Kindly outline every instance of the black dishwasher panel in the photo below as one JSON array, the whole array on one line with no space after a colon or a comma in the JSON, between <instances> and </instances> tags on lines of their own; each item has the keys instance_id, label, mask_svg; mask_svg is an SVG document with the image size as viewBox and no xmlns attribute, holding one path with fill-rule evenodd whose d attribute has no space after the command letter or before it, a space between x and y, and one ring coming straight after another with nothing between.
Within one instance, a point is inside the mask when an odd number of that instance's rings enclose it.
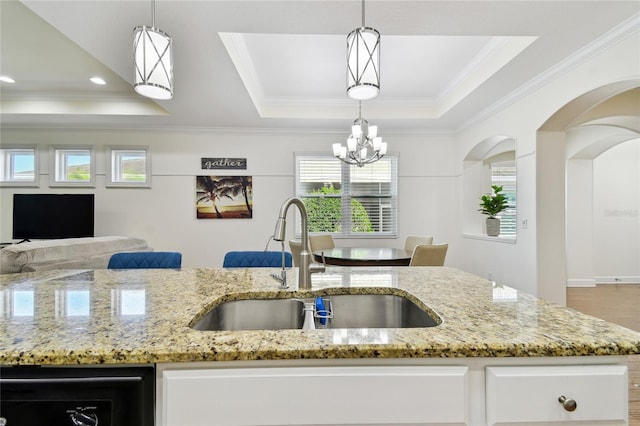
<instances>
[{"instance_id":1,"label":"black dishwasher panel","mask_svg":"<svg viewBox=\"0 0 640 426\"><path fill-rule=\"evenodd\" d=\"M155 375L153 367L84 368L36 367L5 367L0 369L0 418L6 419L6 426L39 426L43 425L70 426L154 426L154 413Z\"/></svg>"}]
</instances>

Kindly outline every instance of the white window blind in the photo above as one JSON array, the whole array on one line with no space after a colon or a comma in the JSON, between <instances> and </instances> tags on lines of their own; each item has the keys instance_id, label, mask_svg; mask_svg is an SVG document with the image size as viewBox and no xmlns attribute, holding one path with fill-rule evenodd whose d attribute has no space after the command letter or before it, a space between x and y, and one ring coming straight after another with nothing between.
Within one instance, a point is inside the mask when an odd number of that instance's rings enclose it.
<instances>
[{"instance_id":1,"label":"white window blind","mask_svg":"<svg viewBox=\"0 0 640 426\"><path fill-rule=\"evenodd\" d=\"M491 163L491 173L492 185L498 185L503 187L503 193L506 197L508 202L508 207L500 215L501 222L500 227L500 236L516 236L517 227L516 208L516 167L515 162L508 161L506 162L499 162Z\"/></svg>"},{"instance_id":2,"label":"white window blind","mask_svg":"<svg viewBox=\"0 0 640 426\"><path fill-rule=\"evenodd\" d=\"M303 200L308 211L310 232L329 232L338 237L366 237L397 236L397 156L389 155L378 161L361 168L344 164L331 155L296 155L296 196Z\"/></svg>"}]
</instances>

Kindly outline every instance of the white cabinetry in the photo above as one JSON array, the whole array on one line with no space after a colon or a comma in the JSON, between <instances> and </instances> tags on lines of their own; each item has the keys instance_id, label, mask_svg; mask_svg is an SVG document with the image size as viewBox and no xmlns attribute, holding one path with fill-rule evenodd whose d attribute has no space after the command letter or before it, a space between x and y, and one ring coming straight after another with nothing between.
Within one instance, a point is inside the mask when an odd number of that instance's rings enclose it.
<instances>
[{"instance_id":1,"label":"white cabinetry","mask_svg":"<svg viewBox=\"0 0 640 426\"><path fill-rule=\"evenodd\" d=\"M432 424L461 425L468 424L468 402L467 366L415 366L335 367L243 368L183 370L166 370L162 372L163 411L161 425L166 426L224 425L378 425L423 425Z\"/></svg>"},{"instance_id":2,"label":"white cabinetry","mask_svg":"<svg viewBox=\"0 0 640 426\"><path fill-rule=\"evenodd\" d=\"M156 370L157 389L156 422L157 426L234 425L376 425L468 425L473 426L500 425L628 425L628 387L627 356L598 357L449 358L298 360L242 361L158 364ZM561 396L577 403L575 411L568 411L559 400Z\"/></svg>"},{"instance_id":3,"label":"white cabinetry","mask_svg":"<svg viewBox=\"0 0 640 426\"><path fill-rule=\"evenodd\" d=\"M588 424L626 424L628 417L628 379L626 366L601 365L599 366L549 366L487 367L486 375L487 424L492 425L503 425L525 423L535 423L591 422Z\"/></svg>"}]
</instances>

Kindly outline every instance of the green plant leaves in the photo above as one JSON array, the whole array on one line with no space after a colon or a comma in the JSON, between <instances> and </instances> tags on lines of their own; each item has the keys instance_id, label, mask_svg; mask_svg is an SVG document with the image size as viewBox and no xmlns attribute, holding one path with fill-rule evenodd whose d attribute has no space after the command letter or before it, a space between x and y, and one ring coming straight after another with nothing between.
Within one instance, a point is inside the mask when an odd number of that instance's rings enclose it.
<instances>
[{"instance_id":1,"label":"green plant leaves","mask_svg":"<svg viewBox=\"0 0 640 426\"><path fill-rule=\"evenodd\" d=\"M492 185L492 194L485 194L480 197L481 203L478 205L482 208L478 209L481 213L493 217L494 217L504 210L508 207L508 201L505 195L501 193L504 187L497 185Z\"/></svg>"}]
</instances>

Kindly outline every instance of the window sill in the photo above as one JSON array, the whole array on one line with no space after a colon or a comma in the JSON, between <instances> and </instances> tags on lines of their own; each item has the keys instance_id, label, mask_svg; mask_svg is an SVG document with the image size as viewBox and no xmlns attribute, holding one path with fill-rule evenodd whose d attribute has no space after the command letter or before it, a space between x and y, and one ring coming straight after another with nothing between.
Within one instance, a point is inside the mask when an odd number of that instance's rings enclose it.
<instances>
[{"instance_id":1,"label":"window sill","mask_svg":"<svg viewBox=\"0 0 640 426\"><path fill-rule=\"evenodd\" d=\"M0 181L0 187L39 187L39 183L34 181L25 182L17 181Z\"/></svg>"},{"instance_id":2,"label":"window sill","mask_svg":"<svg viewBox=\"0 0 640 426\"><path fill-rule=\"evenodd\" d=\"M105 187L110 188L151 188L151 183L149 182L110 182L105 184Z\"/></svg>"},{"instance_id":3,"label":"window sill","mask_svg":"<svg viewBox=\"0 0 640 426\"><path fill-rule=\"evenodd\" d=\"M486 235L478 234L472 234L464 233L463 238L473 239L480 240L497 242L501 243L514 244L516 243L517 239L516 237L499 237L501 236L495 237Z\"/></svg>"}]
</instances>

